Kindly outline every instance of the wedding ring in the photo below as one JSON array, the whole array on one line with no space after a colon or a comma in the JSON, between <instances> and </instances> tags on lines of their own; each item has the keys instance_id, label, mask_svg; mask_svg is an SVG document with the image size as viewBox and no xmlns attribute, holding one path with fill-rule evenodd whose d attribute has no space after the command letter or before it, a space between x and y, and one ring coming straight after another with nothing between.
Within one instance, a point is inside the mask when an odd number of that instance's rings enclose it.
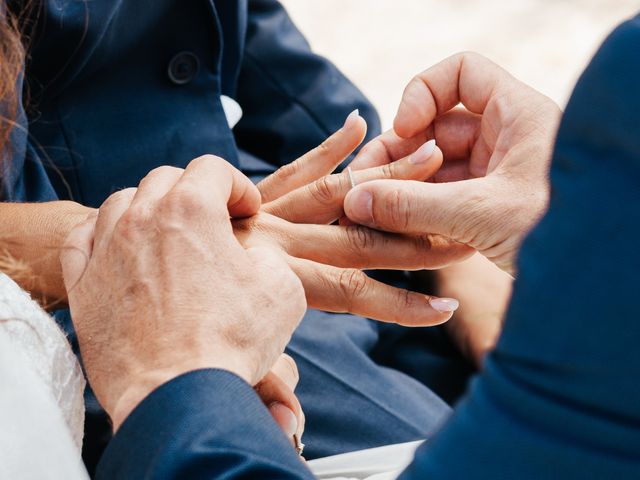
<instances>
[{"instance_id":1,"label":"wedding ring","mask_svg":"<svg viewBox=\"0 0 640 480\"><path fill-rule=\"evenodd\" d=\"M347 171L349 179L351 184L351 188L355 188L356 187L356 183L354 175L352 171L351 167L347 167L346 171Z\"/></svg>"}]
</instances>

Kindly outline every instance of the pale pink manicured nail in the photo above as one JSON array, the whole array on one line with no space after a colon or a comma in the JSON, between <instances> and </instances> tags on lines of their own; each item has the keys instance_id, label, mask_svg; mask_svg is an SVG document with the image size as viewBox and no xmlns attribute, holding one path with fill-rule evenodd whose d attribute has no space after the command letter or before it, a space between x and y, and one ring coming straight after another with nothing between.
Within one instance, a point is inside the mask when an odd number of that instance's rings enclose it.
<instances>
[{"instance_id":1,"label":"pale pink manicured nail","mask_svg":"<svg viewBox=\"0 0 640 480\"><path fill-rule=\"evenodd\" d=\"M269 405L269 411L276 422L288 436L293 436L297 432L298 426L298 421L293 411L282 403L277 402Z\"/></svg>"},{"instance_id":2,"label":"pale pink manicured nail","mask_svg":"<svg viewBox=\"0 0 640 480\"><path fill-rule=\"evenodd\" d=\"M424 144L415 152L408 159L409 163L414 164L421 164L426 162L433 154L435 150L436 144L436 140L430 140Z\"/></svg>"},{"instance_id":3,"label":"pale pink manicured nail","mask_svg":"<svg viewBox=\"0 0 640 480\"><path fill-rule=\"evenodd\" d=\"M344 129L348 129L352 128L355 124L360 115L359 114L359 109L356 109L350 113L346 119L346 120L343 127Z\"/></svg>"},{"instance_id":4,"label":"pale pink manicured nail","mask_svg":"<svg viewBox=\"0 0 640 480\"><path fill-rule=\"evenodd\" d=\"M441 313L449 313L453 312L457 310L459 306L459 301L455 299L449 298L437 298L433 297L428 301L431 307Z\"/></svg>"}]
</instances>

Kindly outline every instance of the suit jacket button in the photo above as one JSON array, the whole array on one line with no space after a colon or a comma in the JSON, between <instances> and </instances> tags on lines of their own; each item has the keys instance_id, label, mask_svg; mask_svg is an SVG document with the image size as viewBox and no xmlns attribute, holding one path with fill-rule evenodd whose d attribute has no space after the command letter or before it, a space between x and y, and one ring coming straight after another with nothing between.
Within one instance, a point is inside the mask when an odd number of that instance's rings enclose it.
<instances>
[{"instance_id":1,"label":"suit jacket button","mask_svg":"<svg viewBox=\"0 0 640 480\"><path fill-rule=\"evenodd\" d=\"M183 85L188 83L195 77L198 72L200 64L198 57L192 52L185 51L177 54L170 60L168 68L168 75L170 80L177 85Z\"/></svg>"}]
</instances>

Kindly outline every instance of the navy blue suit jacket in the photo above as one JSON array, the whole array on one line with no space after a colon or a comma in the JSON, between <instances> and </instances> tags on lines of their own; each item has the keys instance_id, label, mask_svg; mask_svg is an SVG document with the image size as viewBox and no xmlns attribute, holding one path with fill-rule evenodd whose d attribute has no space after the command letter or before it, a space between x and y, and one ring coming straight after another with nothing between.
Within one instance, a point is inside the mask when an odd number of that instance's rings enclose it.
<instances>
[{"instance_id":1,"label":"navy blue suit jacket","mask_svg":"<svg viewBox=\"0 0 640 480\"><path fill-rule=\"evenodd\" d=\"M251 175L264 175L302 155L340 128L347 115L357 107L369 125L368 139L380 132L379 120L373 106L329 61L312 53L306 41L277 0L126 0L118 1L97 1L45 2L34 29L27 68L29 132L32 144L45 166L58 197L97 207L115 190L137 185L142 177L159 165L185 166L191 159L204 154L216 154ZM24 192L39 200L52 197L41 176L28 173L19 187L15 178L6 181L5 198L25 199ZM221 94L237 99L245 115L233 131L229 129L220 99ZM21 165L15 164L14 177L21 172ZM24 151L17 151L16 157L23 158Z\"/></svg>"},{"instance_id":2,"label":"navy blue suit jacket","mask_svg":"<svg viewBox=\"0 0 640 480\"><path fill-rule=\"evenodd\" d=\"M552 197L549 212L524 243L519 260L519 276L502 336L483 373L474 381L467 397L441 431L418 451L415 461L401 477L405 479L441 478L522 479L559 478L640 478L640 313L637 276L640 271L640 255L636 243L640 228L640 17L619 27L603 46L576 86L559 132L552 169ZM99 478L298 479L311 477L250 387L232 375L221 371L205 370L187 374L162 386L141 403L124 424L107 449L99 468Z\"/></svg>"}]
</instances>

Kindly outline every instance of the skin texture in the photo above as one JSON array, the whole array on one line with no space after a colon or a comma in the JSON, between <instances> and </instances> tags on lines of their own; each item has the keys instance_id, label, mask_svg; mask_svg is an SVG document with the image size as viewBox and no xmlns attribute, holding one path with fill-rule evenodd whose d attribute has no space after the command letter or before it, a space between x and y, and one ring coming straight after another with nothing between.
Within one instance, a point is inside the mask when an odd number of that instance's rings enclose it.
<instances>
[{"instance_id":1,"label":"skin texture","mask_svg":"<svg viewBox=\"0 0 640 480\"><path fill-rule=\"evenodd\" d=\"M306 308L303 286L278 252L265 248L244 249L235 238L229 217L241 217L255 214L260 206L260 194L254 185L238 171L219 158L207 156L195 160L184 170L166 167L154 170L142 181L138 189L127 189L112 195L99 210L71 231L61 256L61 261L71 309L87 375L98 399L112 419L116 430L136 405L155 388L183 373L200 368L221 368L232 372L257 387L277 362ZM269 285L279 284L277 294Z\"/></svg>"},{"instance_id":2,"label":"skin texture","mask_svg":"<svg viewBox=\"0 0 640 480\"><path fill-rule=\"evenodd\" d=\"M440 236L427 235L410 237L385 233L358 226L331 225L343 215L343 204L345 196L352 187L347 173L327 175L355 150L365 136L366 124L362 118L353 114L347 120L344 127L311 152L279 170L258 185L264 203L259 214L250 218L234 221L234 230L241 243L247 247L265 245L281 249L286 255L287 261L303 283L309 306L327 311L353 313L374 319L412 326L437 325L451 318L452 309L442 311L431 306L438 298L389 286L371 279L359 269L367 268L411 269L436 268L466 257L473 251L461 245L454 246ZM442 162L441 154L420 157L421 162L404 158L390 164L353 173L357 183L376 179L427 179L435 174Z\"/></svg>"},{"instance_id":3,"label":"skin texture","mask_svg":"<svg viewBox=\"0 0 640 480\"><path fill-rule=\"evenodd\" d=\"M452 57L416 76L405 89L393 128L364 147L352 164L352 168L360 169L389 164L410 154L430 139L435 139L443 154L442 168L427 182L372 181L358 186L346 196L344 207L350 222L392 232L403 232L409 235L435 233L473 248L481 253L464 262L436 271L437 295L460 299L460 308L446 327L459 347L478 366L497 340L510 294L512 279L485 260L482 256L514 275L514 259L522 239L546 209L549 193L547 174L556 130L561 111L553 102L520 82L492 62L476 54L464 53Z\"/></svg>"}]
</instances>

